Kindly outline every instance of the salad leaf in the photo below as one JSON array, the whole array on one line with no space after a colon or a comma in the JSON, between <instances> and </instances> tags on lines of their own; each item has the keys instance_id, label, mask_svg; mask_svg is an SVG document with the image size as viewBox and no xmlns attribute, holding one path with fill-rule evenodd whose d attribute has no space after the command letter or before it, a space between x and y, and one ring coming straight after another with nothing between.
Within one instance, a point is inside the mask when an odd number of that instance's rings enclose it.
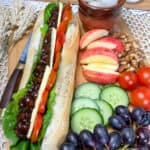
<instances>
[{"instance_id":1,"label":"salad leaf","mask_svg":"<svg viewBox=\"0 0 150 150\"><path fill-rule=\"evenodd\" d=\"M27 150L40 150L40 143L31 143L30 145L30 149Z\"/></svg>"},{"instance_id":2,"label":"salad leaf","mask_svg":"<svg viewBox=\"0 0 150 150\"><path fill-rule=\"evenodd\" d=\"M29 141L25 140L27 141L20 141L17 145L13 146L10 147L10 150L29 150Z\"/></svg>"},{"instance_id":3,"label":"salad leaf","mask_svg":"<svg viewBox=\"0 0 150 150\"><path fill-rule=\"evenodd\" d=\"M45 9L44 14L44 24L47 24L50 17L51 17L51 13L54 8L57 7L58 7L58 3L50 3L50 5L49 3Z\"/></svg>"},{"instance_id":4,"label":"salad leaf","mask_svg":"<svg viewBox=\"0 0 150 150\"><path fill-rule=\"evenodd\" d=\"M43 39L44 38L48 30L48 24L44 24L40 29Z\"/></svg>"},{"instance_id":5,"label":"salad leaf","mask_svg":"<svg viewBox=\"0 0 150 150\"><path fill-rule=\"evenodd\" d=\"M43 125L41 130L40 133L38 141L42 141L43 138L45 134L47 128L51 120L53 113L53 106L55 102L56 92L55 94L55 89L53 88L50 93L50 94L47 105L47 110L44 116L43 121Z\"/></svg>"},{"instance_id":6,"label":"salad leaf","mask_svg":"<svg viewBox=\"0 0 150 150\"><path fill-rule=\"evenodd\" d=\"M19 139L15 133L14 130L17 120L17 116L19 112L19 105L18 105L21 98L23 98L30 87L32 86L34 78L34 74L32 73L28 82L26 85L26 87L18 91L17 93L13 94L12 100L8 105L4 113L3 119L2 121L4 133L7 138L11 141L11 145L16 145L19 140ZM39 50L36 55L35 58L34 64L33 67L33 71L34 69L39 62L40 61L41 51Z\"/></svg>"},{"instance_id":7,"label":"salad leaf","mask_svg":"<svg viewBox=\"0 0 150 150\"><path fill-rule=\"evenodd\" d=\"M31 74L29 79L26 85L27 88L29 88L33 85L33 81L35 77L34 73L33 72L38 64L39 64L41 55L41 50L39 49L36 54L34 60L34 62L32 68L32 74Z\"/></svg>"},{"instance_id":8,"label":"salad leaf","mask_svg":"<svg viewBox=\"0 0 150 150\"><path fill-rule=\"evenodd\" d=\"M3 120L2 119L3 130L6 137L11 141L11 145L15 145L19 140L19 139L15 133L14 130L17 120L17 116L19 111L18 108L18 104L20 99L26 94L27 90L27 88L25 88L20 90L15 94L13 95L13 99L8 105L4 113Z\"/></svg>"}]
</instances>

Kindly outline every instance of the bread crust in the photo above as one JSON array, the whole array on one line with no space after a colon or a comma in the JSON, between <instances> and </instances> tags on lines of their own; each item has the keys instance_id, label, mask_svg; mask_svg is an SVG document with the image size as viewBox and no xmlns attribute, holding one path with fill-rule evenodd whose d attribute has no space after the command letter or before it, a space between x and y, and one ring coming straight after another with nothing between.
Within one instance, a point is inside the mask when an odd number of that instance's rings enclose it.
<instances>
[{"instance_id":1,"label":"bread crust","mask_svg":"<svg viewBox=\"0 0 150 150\"><path fill-rule=\"evenodd\" d=\"M74 89L75 77L77 59L77 55L79 46L79 41L80 35L79 30L79 26L77 18L75 18L74 23L71 28L68 32L71 32L71 39L70 37L66 40L62 51L62 55L60 67L58 74L55 88L56 90L55 104L54 104L52 120L51 120L50 124L47 129L41 148L41 150L58 150L60 145L63 143L69 129L69 125L70 113L72 98Z\"/></svg>"},{"instance_id":2,"label":"bread crust","mask_svg":"<svg viewBox=\"0 0 150 150\"><path fill-rule=\"evenodd\" d=\"M26 85L26 84L28 81L31 74L32 69L36 53L37 53L37 49L38 51L42 42L42 37L41 33L40 28L43 23L44 11L42 11L39 15L33 29L31 40L29 48L27 57L25 67L23 72L23 76L20 83L19 88L20 89L24 88Z\"/></svg>"}]
</instances>

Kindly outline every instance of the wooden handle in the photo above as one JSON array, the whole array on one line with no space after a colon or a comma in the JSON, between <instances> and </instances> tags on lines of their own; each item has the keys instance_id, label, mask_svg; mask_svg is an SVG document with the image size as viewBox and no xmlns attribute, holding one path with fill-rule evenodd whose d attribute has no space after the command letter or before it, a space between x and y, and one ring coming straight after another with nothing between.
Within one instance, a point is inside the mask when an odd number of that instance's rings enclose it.
<instances>
[{"instance_id":1,"label":"wooden handle","mask_svg":"<svg viewBox=\"0 0 150 150\"><path fill-rule=\"evenodd\" d=\"M21 69L16 68L10 78L5 89L4 94L3 92L2 98L0 102L0 108L5 108L10 100L11 100L12 96L13 93L16 92L19 86L20 81L22 76L23 70Z\"/></svg>"}]
</instances>

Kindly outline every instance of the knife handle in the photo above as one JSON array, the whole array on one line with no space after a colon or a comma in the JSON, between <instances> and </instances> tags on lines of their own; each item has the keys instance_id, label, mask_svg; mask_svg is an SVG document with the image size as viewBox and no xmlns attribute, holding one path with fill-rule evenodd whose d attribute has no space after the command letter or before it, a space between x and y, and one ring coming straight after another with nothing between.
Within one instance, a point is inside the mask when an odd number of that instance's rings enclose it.
<instances>
[{"instance_id":1,"label":"knife handle","mask_svg":"<svg viewBox=\"0 0 150 150\"><path fill-rule=\"evenodd\" d=\"M12 98L12 94L17 91L17 90L19 86L20 81L22 76L23 70L22 68L16 68L10 78L7 84L1 99L0 104L0 108L2 108L2 109L6 107L8 103Z\"/></svg>"}]
</instances>

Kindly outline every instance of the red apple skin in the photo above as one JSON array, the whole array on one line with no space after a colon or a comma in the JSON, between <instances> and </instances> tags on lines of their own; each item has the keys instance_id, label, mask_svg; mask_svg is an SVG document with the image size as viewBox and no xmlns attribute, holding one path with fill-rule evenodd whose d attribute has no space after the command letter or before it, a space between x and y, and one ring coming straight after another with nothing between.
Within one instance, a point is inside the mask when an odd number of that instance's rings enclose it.
<instances>
[{"instance_id":1,"label":"red apple skin","mask_svg":"<svg viewBox=\"0 0 150 150\"><path fill-rule=\"evenodd\" d=\"M87 45L96 40L100 38L108 35L109 33L107 30L103 29L94 29L92 30L91 30L85 33L82 37L80 41L80 49L82 49L86 48Z\"/></svg>"},{"instance_id":2,"label":"red apple skin","mask_svg":"<svg viewBox=\"0 0 150 150\"><path fill-rule=\"evenodd\" d=\"M81 63L84 62L84 58L85 59L92 56L99 55L107 56L114 60L114 62L115 60L117 64L118 63L118 59L115 53L112 51L106 48L100 47L96 47L98 48L94 48L83 52L80 58L80 61Z\"/></svg>"},{"instance_id":3,"label":"red apple skin","mask_svg":"<svg viewBox=\"0 0 150 150\"><path fill-rule=\"evenodd\" d=\"M107 42L112 43L116 45L116 48L114 50L116 53L117 54L123 51L124 51L125 48L122 42L119 40L110 36L109 37L105 37L100 39L99 41Z\"/></svg>"},{"instance_id":4,"label":"red apple skin","mask_svg":"<svg viewBox=\"0 0 150 150\"><path fill-rule=\"evenodd\" d=\"M82 68L83 74L87 81L92 82L93 82L104 85L107 84L112 84L116 82L118 78L119 74L106 73L102 72L98 72L90 70L88 70L84 68Z\"/></svg>"}]
</instances>

